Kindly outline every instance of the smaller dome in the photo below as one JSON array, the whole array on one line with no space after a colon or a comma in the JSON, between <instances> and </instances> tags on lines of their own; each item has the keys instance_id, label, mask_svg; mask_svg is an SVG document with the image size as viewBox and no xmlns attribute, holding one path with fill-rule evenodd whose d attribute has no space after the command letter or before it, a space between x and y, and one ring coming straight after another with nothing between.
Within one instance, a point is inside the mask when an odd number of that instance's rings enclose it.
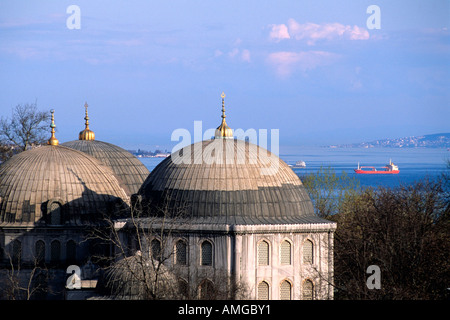
<instances>
[{"instance_id":1,"label":"smaller dome","mask_svg":"<svg viewBox=\"0 0 450 320\"><path fill-rule=\"evenodd\" d=\"M19 153L0 165L0 224L17 225L32 225L43 222L50 222L53 211L59 211L61 217L58 224L83 225L96 220L104 214L114 212L117 205L128 204L129 198L110 169L102 164L96 159L84 153L62 146L47 145Z\"/></svg>"},{"instance_id":2,"label":"smaller dome","mask_svg":"<svg viewBox=\"0 0 450 320\"><path fill-rule=\"evenodd\" d=\"M79 133L79 140L70 141L62 144L63 145L70 148L81 151L99 160L105 165L110 167L121 185L130 197L133 193L137 193L140 187L147 177L150 172L142 163L142 162L129 152L115 145L101 141L95 140L95 135L93 131L89 129L88 103L85 103L85 129Z\"/></svg>"},{"instance_id":3,"label":"smaller dome","mask_svg":"<svg viewBox=\"0 0 450 320\"><path fill-rule=\"evenodd\" d=\"M105 166L96 159L82 152L58 145L58 141L55 137L54 111L52 109L51 136L47 145L19 153L0 165L0 225L17 226L23 226L27 227L49 223L53 225L84 225L96 222L105 215L123 214L129 203L129 197L121 186L110 168Z\"/></svg>"},{"instance_id":4,"label":"smaller dome","mask_svg":"<svg viewBox=\"0 0 450 320\"><path fill-rule=\"evenodd\" d=\"M137 193L142 184L148 176L150 172L139 159L129 152L122 148L109 143L97 140L75 140L61 144L64 146L81 151L101 161L105 165L111 168L113 172L123 187L129 195Z\"/></svg>"},{"instance_id":5,"label":"smaller dome","mask_svg":"<svg viewBox=\"0 0 450 320\"><path fill-rule=\"evenodd\" d=\"M95 140L95 133L89 129L87 127L86 129L80 132L79 135L79 140Z\"/></svg>"}]
</instances>

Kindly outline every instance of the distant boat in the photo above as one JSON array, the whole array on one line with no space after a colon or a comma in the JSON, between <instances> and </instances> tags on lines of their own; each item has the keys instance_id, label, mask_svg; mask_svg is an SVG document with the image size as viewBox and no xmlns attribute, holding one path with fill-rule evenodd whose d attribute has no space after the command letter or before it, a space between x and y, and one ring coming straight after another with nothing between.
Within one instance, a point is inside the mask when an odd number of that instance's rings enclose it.
<instances>
[{"instance_id":1,"label":"distant boat","mask_svg":"<svg viewBox=\"0 0 450 320\"><path fill-rule=\"evenodd\" d=\"M360 166L358 162L358 168L354 169L355 173L360 174L398 174L399 172L399 168L390 160L389 164L379 170L372 166Z\"/></svg>"},{"instance_id":2,"label":"distant boat","mask_svg":"<svg viewBox=\"0 0 450 320\"><path fill-rule=\"evenodd\" d=\"M170 153L159 153L155 155L152 157L159 158L165 158L170 156Z\"/></svg>"},{"instance_id":3,"label":"distant boat","mask_svg":"<svg viewBox=\"0 0 450 320\"><path fill-rule=\"evenodd\" d=\"M292 165L292 168L305 168L306 166L306 165L305 161L298 161L294 164L296 165Z\"/></svg>"}]
</instances>

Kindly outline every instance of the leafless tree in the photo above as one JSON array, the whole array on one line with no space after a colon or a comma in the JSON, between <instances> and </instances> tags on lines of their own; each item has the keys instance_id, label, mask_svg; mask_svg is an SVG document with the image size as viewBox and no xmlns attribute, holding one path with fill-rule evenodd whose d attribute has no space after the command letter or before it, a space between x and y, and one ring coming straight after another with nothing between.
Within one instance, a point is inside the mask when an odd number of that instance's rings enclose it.
<instances>
[{"instance_id":1,"label":"leafless tree","mask_svg":"<svg viewBox=\"0 0 450 320\"><path fill-rule=\"evenodd\" d=\"M307 176L302 179L315 205L316 212L319 216L337 222L337 228L334 237L334 280L332 284L336 290L335 299L442 299L450 297L447 289L450 282L450 266L447 261L450 251L448 238L450 233L450 176L449 171L443 173L442 177L435 180L425 180L395 188L360 188L345 176L337 177L332 170L322 169L316 174ZM366 269L372 265L378 265L381 271L381 289L369 289L366 283L369 276Z\"/></svg>"},{"instance_id":2,"label":"leafless tree","mask_svg":"<svg viewBox=\"0 0 450 320\"><path fill-rule=\"evenodd\" d=\"M249 299L249 287L242 281L229 274L226 270L219 270L212 270L209 275L204 275L203 280L197 285L192 287L189 293L189 299L212 300L244 300Z\"/></svg>"},{"instance_id":3,"label":"leafless tree","mask_svg":"<svg viewBox=\"0 0 450 320\"><path fill-rule=\"evenodd\" d=\"M182 279L185 275L174 264L174 256L177 251L174 240L192 226L189 218L185 214L185 208L168 210L169 201L165 201L158 209L153 208L152 215L146 214L147 210L142 208L141 203L136 202L132 205L130 218L117 220L108 218L104 219L104 227L96 229L92 237L112 246L112 254L108 257L109 261L104 269L104 282L108 294L115 299L139 299L146 300L175 299L235 299L244 297L245 286L224 271L214 270L204 275L204 285L190 284Z\"/></svg>"},{"instance_id":4,"label":"leafless tree","mask_svg":"<svg viewBox=\"0 0 450 320\"><path fill-rule=\"evenodd\" d=\"M48 133L48 122L50 117L48 112L39 111L37 108L37 102L30 104L20 104L13 108L11 118L6 118L2 117L0 120L0 132L1 156L3 161L10 157L14 154L26 150L32 146L42 144L46 140Z\"/></svg>"},{"instance_id":5,"label":"leafless tree","mask_svg":"<svg viewBox=\"0 0 450 320\"><path fill-rule=\"evenodd\" d=\"M17 257L13 257L8 253L9 262L9 266L0 271L4 274L1 278L3 283L0 287L0 296L7 300L28 300L36 298L48 292L47 283L49 274L47 268L40 263L40 259L36 258L32 259L31 263L25 264L20 259L21 255L19 251Z\"/></svg>"},{"instance_id":6,"label":"leafless tree","mask_svg":"<svg viewBox=\"0 0 450 320\"><path fill-rule=\"evenodd\" d=\"M443 180L436 181L424 181L396 188L367 189L351 201L344 203L342 212L333 217L337 224L334 252L335 262L335 282L338 289L337 299L443 299L448 298L448 286L450 282L450 267L448 260L450 249L449 235L450 231L450 216L448 199L443 190ZM366 271L370 265L377 265L381 271L381 289L371 289L366 286L366 281L369 276Z\"/></svg>"},{"instance_id":7,"label":"leafless tree","mask_svg":"<svg viewBox=\"0 0 450 320\"><path fill-rule=\"evenodd\" d=\"M301 177L302 182L306 189L314 205L315 212L319 217L328 218L337 213L340 212L340 207L345 200L356 195L360 189L359 183L356 179L351 177L344 172L340 176L331 168L321 167L316 173L308 174Z\"/></svg>"}]
</instances>

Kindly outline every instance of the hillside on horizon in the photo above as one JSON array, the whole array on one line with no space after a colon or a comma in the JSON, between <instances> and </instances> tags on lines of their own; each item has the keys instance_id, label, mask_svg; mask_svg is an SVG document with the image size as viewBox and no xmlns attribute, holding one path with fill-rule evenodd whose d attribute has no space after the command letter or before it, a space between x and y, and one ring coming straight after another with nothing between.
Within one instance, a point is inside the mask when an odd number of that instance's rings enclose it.
<instances>
[{"instance_id":1,"label":"hillside on horizon","mask_svg":"<svg viewBox=\"0 0 450 320\"><path fill-rule=\"evenodd\" d=\"M388 139L376 140L369 142L365 142L349 144L331 145L328 147L335 148L374 148L378 147L401 148L450 148L450 133L435 133L437 134L432 134L417 136L413 136L400 138Z\"/></svg>"}]
</instances>

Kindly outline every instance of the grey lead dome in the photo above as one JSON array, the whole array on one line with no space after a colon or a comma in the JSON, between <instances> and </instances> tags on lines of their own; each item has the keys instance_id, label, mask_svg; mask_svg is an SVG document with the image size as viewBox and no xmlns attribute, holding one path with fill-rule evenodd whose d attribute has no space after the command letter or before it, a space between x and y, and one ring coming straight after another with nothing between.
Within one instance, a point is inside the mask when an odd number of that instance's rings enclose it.
<instances>
[{"instance_id":1,"label":"grey lead dome","mask_svg":"<svg viewBox=\"0 0 450 320\"><path fill-rule=\"evenodd\" d=\"M32 226L37 223L45 221L48 203L57 202L61 207L61 211L64 217L62 224L81 225L87 223L104 214L111 213L118 203L128 202L128 197L111 170L96 159L82 152L58 145L54 146L47 145L19 153L0 165L0 225Z\"/></svg>"},{"instance_id":2,"label":"grey lead dome","mask_svg":"<svg viewBox=\"0 0 450 320\"><path fill-rule=\"evenodd\" d=\"M110 167L117 178L126 191L128 195L134 194L138 191L142 184L149 175L149 171L134 155L120 147L106 142L95 140L75 140L61 144L64 146L81 151L99 160L104 164Z\"/></svg>"},{"instance_id":3,"label":"grey lead dome","mask_svg":"<svg viewBox=\"0 0 450 320\"><path fill-rule=\"evenodd\" d=\"M245 141L232 139L213 139L193 144L175 152L169 157L161 162L150 174L139 191L144 207L148 207L153 215L165 211L172 215L183 210L186 215L198 222L236 224L267 224L306 223L318 223L326 222L316 216L310 199L300 179L285 162L265 149Z\"/></svg>"}]
</instances>

